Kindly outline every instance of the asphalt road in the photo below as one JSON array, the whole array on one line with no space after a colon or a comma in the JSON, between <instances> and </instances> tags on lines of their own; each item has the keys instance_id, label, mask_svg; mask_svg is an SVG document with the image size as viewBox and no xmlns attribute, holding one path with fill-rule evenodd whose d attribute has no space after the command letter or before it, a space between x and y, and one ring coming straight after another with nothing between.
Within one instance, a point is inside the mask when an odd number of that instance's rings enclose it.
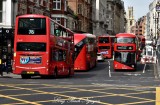
<instances>
[{"instance_id":1,"label":"asphalt road","mask_svg":"<svg viewBox=\"0 0 160 105\"><path fill-rule=\"evenodd\" d=\"M68 78L62 78L62 77L54 79L53 78L43 79L39 77L35 77L31 79L21 79L21 77L17 75L10 74L6 74L2 77L0 77L0 105L57 105L86 105L84 104L91 105L154 105L160 102L160 79L155 76L154 64L146 65L145 70L143 65L138 63L138 67L137 71L132 71L128 72L124 71L114 71L112 66L113 60L107 60L104 62L98 62L97 67L89 71L85 72L75 72L75 76Z\"/></svg>"}]
</instances>

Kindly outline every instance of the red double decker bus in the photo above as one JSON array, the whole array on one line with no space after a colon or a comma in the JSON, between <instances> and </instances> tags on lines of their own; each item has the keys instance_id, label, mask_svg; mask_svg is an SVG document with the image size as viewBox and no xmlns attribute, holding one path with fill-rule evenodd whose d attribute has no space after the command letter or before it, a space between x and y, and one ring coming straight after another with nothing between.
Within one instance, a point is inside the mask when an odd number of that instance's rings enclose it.
<instances>
[{"instance_id":1,"label":"red double decker bus","mask_svg":"<svg viewBox=\"0 0 160 105\"><path fill-rule=\"evenodd\" d=\"M45 76L52 75L56 77L60 75L70 76L74 74L74 44L74 33L61 25L57 23L53 20L46 16L33 14L29 14L25 15L19 16L16 19L15 29L14 50L13 72L15 74L21 75L22 78L31 78L31 76L39 75L41 76Z\"/></svg>"},{"instance_id":2,"label":"red double decker bus","mask_svg":"<svg viewBox=\"0 0 160 105\"><path fill-rule=\"evenodd\" d=\"M138 53L138 39L136 35L128 33L119 33L121 34L117 34L115 38L114 49L114 60L113 64L114 70L124 69L125 70L136 70L137 61Z\"/></svg>"},{"instance_id":3,"label":"red double decker bus","mask_svg":"<svg viewBox=\"0 0 160 105\"><path fill-rule=\"evenodd\" d=\"M146 44L145 43L145 37L141 35L138 36L140 46L139 46L141 51L142 51Z\"/></svg>"},{"instance_id":4,"label":"red double decker bus","mask_svg":"<svg viewBox=\"0 0 160 105\"><path fill-rule=\"evenodd\" d=\"M112 47L113 49L112 45L112 41L110 36L108 35L102 35L98 36L97 46L98 48L98 53L104 54L102 55L106 58L112 58L112 51L113 53Z\"/></svg>"},{"instance_id":5,"label":"red double decker bus","mask_svg":"<svg viewBox=\"0 0 160 105\"><path fill-rule=\"evenodd\" d=\"M74 68L74 70L88 70L96 66L97 60L97 56L96 41L96 37L95 35L83 33L83 34L76 33L74 36L75 53L75 55L76 59L75 57Z\"/></svg>"}]
</instances>

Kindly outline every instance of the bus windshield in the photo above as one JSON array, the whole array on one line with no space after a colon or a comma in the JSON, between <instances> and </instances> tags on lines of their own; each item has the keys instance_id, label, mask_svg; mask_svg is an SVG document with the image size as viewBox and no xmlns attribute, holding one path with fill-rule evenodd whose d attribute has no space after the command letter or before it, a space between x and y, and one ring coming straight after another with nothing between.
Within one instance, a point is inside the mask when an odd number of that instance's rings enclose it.
<instances>
[{"instance_id":1,"label":"bus windshield","mask_svg":"<svg viewBox=\"0 0 160 105\"><path fill-rule=\"evenodd\" d=\"M109 37L99 37L99 43L109 43Z\"/></svg>"},{"instance_id":2,"label":"bus windshield","mask_svg":"<svg viewBox=\"0 0 160 105\"><path fill-rule=\"evenodd\" d=\"M135 38L116 38L115 42L118 43L135 43Z\"/></svg>"},{"instance_id":3,"label":"bus windshield","mask_svg":"<svg viewBox=\"0 0 160 105\"><path fill-rule=\"evenodd\" d=\"M18 34L25 35L45 35L46 33L46 19L44 18L19 18L18 28L17 32L18 30Z\"/></svg>"},{"instance_id":4,"label":"bus windshield","mask_svg":"<svg viewBox=\"0 0 160 105\"><path fill-rule=\"evenodd\" d=\"M115 61L117 61L123 63L130 64L135 63L135 53L131 52L115 52Z\"/></svg>"},{"instance_id":5,"label":"bus windshield","mask_svg":"<svg viewBox=\"0 0 160 105\"><path fill-rule=\"evenodd\" d=\"M101 50L105 50L110 49L110 46L99 46L100 51Z\"/></svg>"},{"instance_id":6,"label":"bus windshield","mask_svg":"<svg viewBox=\"0 0 160 105\"><path fill-rule=\"evenodd\" d=\"M42 43L32 42L18 42L17 45L17 51L38 51L45 52L46 50L46 43Z\"/></svg>"}]
</instances>

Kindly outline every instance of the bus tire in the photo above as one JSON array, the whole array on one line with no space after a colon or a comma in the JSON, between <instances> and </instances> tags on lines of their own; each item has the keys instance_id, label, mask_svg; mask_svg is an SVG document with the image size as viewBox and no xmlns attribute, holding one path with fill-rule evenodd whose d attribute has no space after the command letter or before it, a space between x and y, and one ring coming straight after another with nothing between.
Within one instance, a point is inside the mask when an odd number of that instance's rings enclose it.
<instances>
[{"instance_id":1,"label":"bus tire","mask_svg":"<svg viewBox=\"0 0 160 105\"><path fill-rule=\"evenodd\" d=\"M97 65L97 60L95 60L95 64L94 67L98 66Z\"/></svg>"},{"instance_id":2,"label":"bus tire","mask_svg":"<svg viewBox=\"0 0 160 105\"><path fill-rule=\"evenodd\" d=\"M67 77L70 77L71 75L71 69L69 68Z\"/></svg>"},{"instance_id":3,"label":"bus tire","mask_svg":"<svg viewBox=\"0 0 160 105\"><path fill-rule=\"evenodd\" d=\"M57 67L54 71L54 77L57 78L58 76L58 74Z\"/></svg>"},{"instance_id":4,"label":"bus tire","mask_svg":"<svg viewBox=\"0 0 160 105\"><path fill-rule=\"evenodd\" d=\"M21 75L22 79L30 79L31 77L32 76L28 75L23 74Z\"/></svg>"},{"instance_id":5,"label":"bus tire","mask_svg":"<svg viewBox=\"0 0 160 105\"><path fill-rule=\"evenodd\" d=\"M91 63L87 62L87 70L90 70L91 69L90 64Z\"/></svg>"}]
</instances>

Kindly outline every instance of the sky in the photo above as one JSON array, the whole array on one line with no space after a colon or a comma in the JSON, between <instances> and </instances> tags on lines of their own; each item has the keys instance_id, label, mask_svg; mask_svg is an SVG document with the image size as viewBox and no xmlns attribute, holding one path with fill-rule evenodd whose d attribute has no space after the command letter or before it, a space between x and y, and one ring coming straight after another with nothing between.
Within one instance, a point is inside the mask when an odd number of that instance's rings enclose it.
<instances>
[{"instance_id":1,"label":"sky","mask_svg":"<svg viewBox=\"0 0 160 105\"><path fill-rule=\"evenodd\" d=\"M124 2L124 4L126 12L127 12L128 6L133 6L134 14L134 16L136 20L141 17L145 15L149 12L149 4L155 0L123 0Z\"/></svg>"}]
</instances>

